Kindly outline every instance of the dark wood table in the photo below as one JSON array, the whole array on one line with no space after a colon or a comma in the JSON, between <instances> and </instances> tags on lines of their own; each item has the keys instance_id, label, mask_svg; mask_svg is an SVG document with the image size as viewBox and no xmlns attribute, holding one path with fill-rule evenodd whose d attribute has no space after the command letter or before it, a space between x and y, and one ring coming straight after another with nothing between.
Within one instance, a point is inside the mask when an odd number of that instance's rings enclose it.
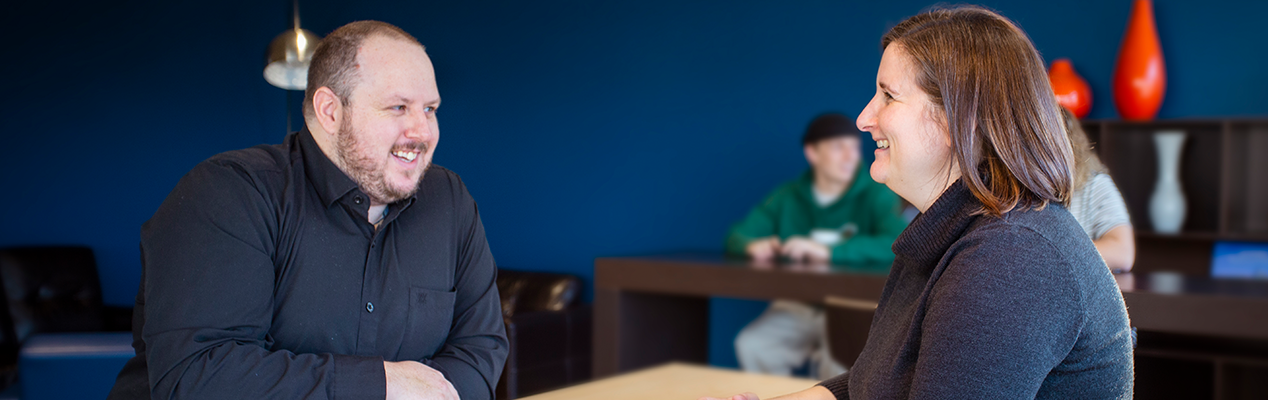
<instances>
[{"instance_id":1,"label":"dark wood table","mask_svg":"<svg viewBox=\"0 0 1268 400\"><path fill-rule=\"evenodd\" d=\"M707 363L709 297L716 296L753 299L786 299L820 303L828 295L872 301L879 299L889 266L812 265L789 263L761 263L709 253L690 253L655 256L598 258L595 265L594 334L593 369L596 378L672 361ZM1268 282L1212 279L1177 275L1142 275L1123 274L1117 276L1133 325L1141 330L1171 333L1258 340L1268 340Z\"/></svg>"},{"instance_id":2,"label":"dark wood table","mask_svg":"<svg viewBox=\"0 0 1268 400\"><path fill-rule=\"evenodd\" d=\"M1127 274L1116 275L1131 319L1132 326L1149 331L1243 339L1268 340L1268 281L1237 279L1219 279L1181 275L1174 273Z\"/></svg>"}]
</instances>

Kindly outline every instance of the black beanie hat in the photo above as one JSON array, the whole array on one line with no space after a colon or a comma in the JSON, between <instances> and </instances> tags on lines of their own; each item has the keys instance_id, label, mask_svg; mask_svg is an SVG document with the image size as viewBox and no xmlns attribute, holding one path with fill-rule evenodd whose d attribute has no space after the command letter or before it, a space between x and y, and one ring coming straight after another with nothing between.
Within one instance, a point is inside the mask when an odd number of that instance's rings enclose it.
<instances>
[{"instance_id":1,"label":"black beanie hat","mask_svg":"<svg viewBox=\"0 0 1268 400\"><path fill-rule=\"evenodd\" d=\"M822 140L840 136L855 135L859 134L856 124L851 118L839 113L825 113L815 118L808 127L802 139L803 146L814 144Z\"/></svg>"}]
</instances>

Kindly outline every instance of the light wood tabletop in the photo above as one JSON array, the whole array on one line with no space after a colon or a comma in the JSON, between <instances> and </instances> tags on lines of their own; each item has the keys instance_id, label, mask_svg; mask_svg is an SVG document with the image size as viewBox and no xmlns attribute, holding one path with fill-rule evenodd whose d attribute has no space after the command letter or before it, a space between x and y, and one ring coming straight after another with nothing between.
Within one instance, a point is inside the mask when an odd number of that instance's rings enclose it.
<instances>
[{"instance_id":1,"label":"light wood tabletop","mask_svg":"<svg viewBox=\"0 0 1268 400\"><path fill-rule=\"evenodd\" d=\"M671 363L632 372L524 398L524 400L588 400L592 399L621 400L673 399L694 400L704 396L725 397L744 392L753 392L763 399L807 389L816 384L817 380L746 373L732 370L680 363Z\"/></svg>"}]
</instances>

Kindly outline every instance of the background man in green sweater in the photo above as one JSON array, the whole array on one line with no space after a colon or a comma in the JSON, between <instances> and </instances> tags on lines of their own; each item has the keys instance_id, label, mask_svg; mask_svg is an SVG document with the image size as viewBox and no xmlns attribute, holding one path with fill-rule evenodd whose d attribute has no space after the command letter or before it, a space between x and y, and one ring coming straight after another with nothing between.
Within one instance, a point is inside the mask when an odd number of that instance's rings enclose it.
<instances>
[{"instance_id":1,"label":"background man in green sweater","mask_svg":"<svg viewBox=\"0 0 1268 400\"><path fill-rule=\"evenodd\" d=\"M746 255L759 260L769 260L781 256L797 261L887 265L893 261L892 243L906 226L906 221L901 215L901 201L888 188L873 181L866 169L860 168L860 134L851 118L835 113L820 115L811 123L803 137L804 152L811 168L799 178L779 187L730 231L726 243L727 253ZM742 369L746 371L790 376L792 370L810 361L810 373L821 379L844 373L845 369L829 357L824 337L824 319L821 307L792 301L777 300L760 316L741 331L734 342Z\"/></svg>"}]
</instances>

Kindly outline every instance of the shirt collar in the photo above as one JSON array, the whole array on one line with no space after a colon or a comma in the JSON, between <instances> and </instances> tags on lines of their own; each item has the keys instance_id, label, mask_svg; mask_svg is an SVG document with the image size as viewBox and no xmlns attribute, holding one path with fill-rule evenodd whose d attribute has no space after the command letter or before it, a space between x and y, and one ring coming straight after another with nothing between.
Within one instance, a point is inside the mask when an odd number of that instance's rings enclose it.
<instances>
[{"instance_id":1,"label":"shirt collar","mask_svg":"<svg viewBox=\"0 0 1268 400\"><path fill-rule=\"evenodd\" d=\"M352 192L362 193L357 183L333 163L321 149L308 129L304 127L297 135L301 155L309 182L316 190L323 204L328 208L337 201ZM407 207L415 201L418 191L409 197L393 203L393 208L398 209Z\"/></svg>"},{"instance_id":2,"label":"shirt collar","mask_svg":"<svg viewBox=\"0 0 1268 400\"><path fill-rule=\"evenodd\" d=\"M349 177L328 158L318 145L309 130L305 127L297 133L299 146L303 164L310 184L315 188L323 204L328 207L338 200L354 190L359 191L357 183Z\"/></svg>"}]
</instances>

